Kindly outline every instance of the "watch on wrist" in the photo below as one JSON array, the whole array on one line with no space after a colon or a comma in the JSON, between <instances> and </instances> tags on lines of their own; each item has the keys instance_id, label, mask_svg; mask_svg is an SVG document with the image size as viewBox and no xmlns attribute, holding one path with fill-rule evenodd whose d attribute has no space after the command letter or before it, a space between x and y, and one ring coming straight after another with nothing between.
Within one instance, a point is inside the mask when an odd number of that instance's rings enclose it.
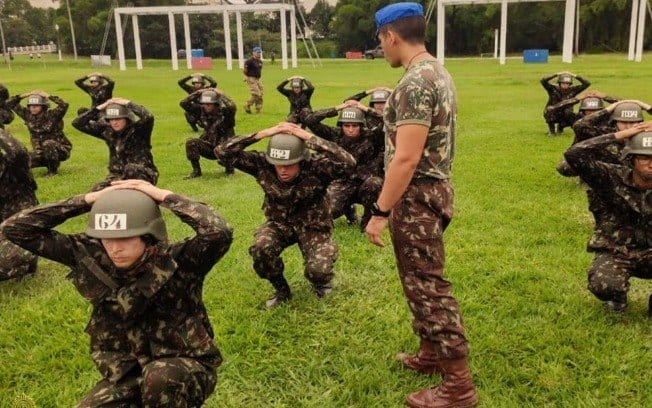
<instances>
[{"instance_id":1,"label":"watch on wrist","mask_svg":"<svg viewBox=\"0 0 652 408\"><path fill-rule=\"evenodd\" d=\"M381 210L376 202L374 202L371 207L371 208L370 212L372 216L387 218L390 216L391 210L383 211Z\"/></svg>"}]
</instances>

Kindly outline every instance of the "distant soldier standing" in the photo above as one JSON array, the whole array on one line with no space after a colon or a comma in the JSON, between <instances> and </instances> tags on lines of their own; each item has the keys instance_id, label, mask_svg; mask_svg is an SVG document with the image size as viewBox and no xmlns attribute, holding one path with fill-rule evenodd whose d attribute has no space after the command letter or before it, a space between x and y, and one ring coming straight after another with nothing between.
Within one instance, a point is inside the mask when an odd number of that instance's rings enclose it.
<instances>
[{"instance_id":1,"label":"distant soldier standing","mask_svg":"<svg viewBox=\"0 0 652 408\"><path fill-rule=\"evenodd\" d=\"M128 179L141 179L156 185L158 178L158 171L154 163L151 148L151 136L154 124L154 117L145 107L122 98L114 98L94 108L95 111L104 112L104 119L99 121L94 119L100 114L91 110L77 117L72 123L75 128L82 132L105 141L109 150L108 176L105 180L94 185L90 191L98 191L110 185L112 181Z\"/></svg>"},{"instance_id":2,"label":"distant soldier standing","mask_svg":"<svg viewBox=\"0 0 652 408\"><path fill-rule=\"evenodd\" d=\"M96 72L80 78L75 81L76 85L91 97L91 105L90 110L93 110L97 106L105 102L113 97L113 91L115 83L112 79L98 72ZM86 112L89 108L79 108L77 112L78 115Z\"/></svg>"},{"instance_id":3,"label":"distant soldier standing","mask_svg":"<svg viewBox=\"0 0 652 408\"><path fill-rule=\"evenodd\" d=\"M214 334L201 296L205 277L228 250L232 240L232 230L224 219L207 206L140 180L124 180L103 190L75 196L65 200L18 213L3 223L0 229L13 242L39 255L69 267L71 271L67 276L77 290L91 305L91 318L85 330L89 335L91 355L103 379L75 406L80 408L101 407L200 407L215 389L217 378L216 370L223 360L213 340ZM166 227L158 205L169 209L196 232L193 237L176 243L168 242ZM67 220L90 211L86 233L64 234L53 229Z\"/></svg>"},{"instance_id":4,"label":"distant soldier standing","mask_svg":"<svg viewBox=\"0 0 652 408\"><path fill-rule=\"evenodd\" d=\"M563 132L564 127L571 127L574 121L575 116L572 110L572 106L564 106L557 109L553 106L564 100L572 98L586 89L590 86L590 82L581 77L569 72L560 72L550 76L542 78L540 82L548 94L548 100L544 109L544 117L549 129L549 135L559 134ZM573 78L577 79L581 84L572 86ZM557 77L557 85L550 84L550 80Z\"/></svg>"},{"instance_id":5,"label":"distant soldier standing","mask_svg":"<svg viewBox=\"0 0 652 408\"><path fill-rule=\"evenodd\" d=\"M263 87L261 81L261 77L263 65L262 56L262 48L257 46L252 49L252 57L246 60L244 64L243 72L245 76L245 80L250 90L251 98L245 103L244 108L245 112L249 114L252 113L251 106L254 105L257 113L261 112L263 101Z\"/></svg>"},{"instance_id":6,"label":"distant soldier standing","mask_svg":"<svg viewBox=\"0 0 652 408\"><path fill-rule=\"evenodd\" d=\"M29 154L22 144L5 130L0 130L0 222L21 210L37 205L38 201L35 194L37 187L29 166ZM18 279L36 272L37 264L37 258L33 253L18 246L5 238L0 231L0 280Z\"/></svg>"},{"instance_id":7,"label":"distant soldier standing","mask_svg":"<svg viewBox=\"0 0 652 408\"><path fill-rule=\"evenodd\" d=\"M178 81L178 85L188 94L191 94L196 91L208 88L217 88L217 82L212 77L199 73L194 73L183 78ZM181 105L183 101L179 104L184 110L184 116L194 132L198 131L198 125L201 126L200 117L202 112L201 105L197 103L193 103L189 105ZM188 84L188 80L191 80L191 84Z\"/></svg>"},{"instance_id":8,"label":"distant soldier standing","mask_svg":"<svg viewBox=\"0 0 652 408\"><path fill-rule=\"evenodd\" d=\"M10 109L5 106L5 102L9 99L9 92L7 88L2 84L0 84L0 129L4 129L4 126L9 124L13 121L14 117L14 113Z\"/></svg>"},{"instance_id":9,"label":"distant soldier standing","mask_svg":"<svg viewBox=\"0 0 652 408\"><path fill-rule=\"evenodd\" d=\"M226 175L234 174L234 170L232 165L219 159L214 152L215 147L219 144L234 136L235 117L237 108L234 102L227 96L214 89L205 89L194 92L182 101L181 106L186 107L198 102L202 110L199 120L200 126L204 129L202 135L198 138L190 138L186 140L186 155L192 166L192 171L185 179L200 177L202 173L200 163L200 156L213 161L217 159L220 164L225 166Z\"/></svg>"},{"instance_id":10,"label":"distant soldier standing","mask_svg":"<svg viewBox=\"0 0 652 408\"><path fill-rule=\"evenodd\" d=\"M286 118L286 122L301 124L304 117L312 111L310 100L315 89L311 82L305 78L300 76L292 76L281 82L277 87L278 92L285 96L290 103L290 111L288 117ZM290 89L286 88L286 84L290 84Z\"/></svg>"},{"instance_id":11,"label":"distant soldier standing","mask_svg":"<svg viewBox=\"0 0 652 408\"><path fill-rule=\"evenodd\" d=\"M46 178L56 175L61 162L67 160L70 156L72 145L63 132L64 126L63 119L70 105L58 97L41 91L33 91L7 99L6 106L14 111L17 115L23 119L30 133L30 141L33 149L30 153L30 167L47 167ZM20 106L20 100L27 98L27 107ZM48 100L53 102L58 106L50 110Z\"/></svg>"},{"instance_id":12,"label":"distant soldier standing","mask_svg":"<svg viewBox=\"0 0 652 408\"><path fill-rule=\"evenodd\" d=\"M216 155L233 162L235 167L255 177L265 194L263 209L267 220L255 231L254 242L249 249L254 268L259 277L270 281L275 290L274 296L266 302L266 307L271 308L289 300L291 296L291 290L283 274L284 266L281 254L284 249L297 243L304 258L304 275L310 282L317 297L324 297L332 291L333 265L336 259L337 250L332 238L333 225L329 201L326 194L328 184L333 180L344 177L352 170L355 164L354 158L339 146L315 136L294 124L282 123L276 126L262 130L246 137L232 139L216 148ZM271 136L265 153L244 150L249 146ZM308 149L316 152L311 154Z\"/></svg>"}]
</instances>

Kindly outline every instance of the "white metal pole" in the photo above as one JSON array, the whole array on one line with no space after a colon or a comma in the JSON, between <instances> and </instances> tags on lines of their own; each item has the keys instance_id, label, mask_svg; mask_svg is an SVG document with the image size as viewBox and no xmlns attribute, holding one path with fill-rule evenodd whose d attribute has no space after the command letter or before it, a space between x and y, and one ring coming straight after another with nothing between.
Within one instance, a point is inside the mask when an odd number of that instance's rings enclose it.
<instances>
[{"instance_id":1,"label":"white metal pole","mask_svg":"<svg viewBox=\"0 0 652 408\"><path fill-rule=\"evenodd\" d=\"M436 56L439 61L444 65L445 45L445 6L441 0L437 2L437 39Z\"/></svg>"},{"instance_id":2,"label":"white metal pole","mask_svg":"<svg viewBox=\"0 0 652 408\"><path fill-rule=\"evenodd\" d=\"M241 13L239 10L236 14L236 28L237 38L238 60L238 67L243 70L244 67L244 50L243 35L242 24Z\"/></svg>"},{"instance_id":3,"label":"white metal pole","mask_svg":"<svg viewBox=\"0 0 652 408\"><path fill-rule=\"evenodd\" d=\"M645 27L646 15L646 8L647 0L639 0L638 23L637 25L638 29L636 44L635 61L640 63L642 60L643 44Z\"/></svg>"},{"instance_id":4,"label":"white metal pole","mask_svg":"<svg viewBox=\"0 0 652 408\"><path fill-rule=\"evenodd\" d=\"M573 57L573 40L575 16L574 17L576 0L566 0L564 26L563 49L562 62L568 63L572 63Z\"/></svg>"},{"instance_id":5,"label":"white metal pole","mask_svg":"<svg viewBox=\"0 0 652 408\"><path fill-rule=\"evenodd\" d=\"M66 4L68 13L69 20L71 32L72 41L73 45L74 56L74 60L77 60L78 58L76 44L75 34L74 29L73 22L70 9L69 2L70 1L66 0Z\"/></svg>"},{"instance_id":6,"label":"white metal pole","mask_svg":"<svg viewBox=\"0 0 652 408\"><path fill-rule=\"evenodd\" d=\"M192 49L190 33L190 28L189 17L188 13L183 13L184 35L186 55L186 65L188 69L192 69L192 54L191 56Z\"/></svg>"},{"instance_id":7,"label":"white metal pole","mask_svg":"<svg viewBox=\"0 0 652 408\"><path fill-rule=\"evenodd\" d=\"M630 31L628 53L628 60L633 61L635 56L636 42L637 26L637 22L638 18L637 17L639 6L639 0L632 0L632 7L630 21Z\"/></svg>"},{"instance_id":8,"label":"white metal pole","mask_svg":"<svg viewBox=\"0 0 652 408\"><path fill-rule=\"evenodd\" d=\"M498 54L499 36L499 29L495 29L494 34L494 47L493 58L496 59L498 58Z\"/></svg>"},{"instance_id":9,"label":"white metal pole","mask_svg":"<svg viewBox=\"0 0 652 408\"><path fill-rule=\"evenodd\" d=\"M132 17L132 22L134 41L134 45L136 60L136 66L138 70L142 70L143 67L142 60L141 43L139 34L138 15L134 14Z\"/></svg>"},{"instance_id":10,"label":"white metal pole","mask_svg":"<svg viewBox=\"0 0 652 408\"><path fill-rule=\"evenodd\" d=\"M286 37L287 39L286 19L286 15L285 10L280 10L281 37L282 64L282 69L288 69L287 52L287 44Z\"/></svg>"},{"instance_id":11,"label":"white metal pole","mask_svg":"<svg viewBox=\"0 0 652 408\"><path fill-rule=\"evenodd\" d=\"M231 42L230 23L228 11L223 11L223 23L225 42L226 61L227 65L227 70L232 70L232 51Z\"/></svg>"},{"instance_id":12,"label":"white metal pole","mask_svg":"<svg viewBox=\"0 0 652 408\"><path fill-rule=\"evenodd\" d=\"M500 65L505 65L506 61L506 44L507 22L507 13L508 5L507 0L502 0L501 9L501 17L500 40L500 56L499 61Z\"/></svg>"},{"instance_id":13,"label":"white metal pole","mask_svg":"<svg viewBox=\"0 0 652 408\"><path fill-rule=\"evenodd\" d=\"M290 31L291 39L291 49L292 67L297 69L297 54L296 31L297 26L296 21L296 15L295 8L292 8L290 15L290 21L291 33ZM304 29L304 31L304 37L306 34Z\"/></svg>"},{"instance_id":14,"label":"white metal pole","mask_svg":"<svg viewBox=\"0 0 652 408\"><path fill-rule=\"evenodd\" d=\"M4 5L4 2L0 2L0 36L2 40L2 47L3 57L6 64L8 64L8 68L11 69L11 63L10 59L7 54L6 45L3 26L2 25L2 17Z\"/></svg>"},{"instance_id":15,"label":"white metal pole","mask_svg":"<svg viewBox=\"0 0 652 408\"><path fill-rule=\"evenodd\" d=\"M171 12L168 13L169 26L170 44L172 64L172 70L178 70L177 44L176 39L176 31L175 27L174 14Z\"/></svg>"},{"instance_id":16,"label":"white metal pole","mask_svg":"<svg viewBox=\"0 0 652 408\"><path fill-rule=\"evenodd\" d=\"M116 8L114 11L114 16L116 35L118 51L119 66L122 71L126 70L125 55L124 46L124 42L122 30L122 26L120 14Z\"/></svg>"}]
</instances>

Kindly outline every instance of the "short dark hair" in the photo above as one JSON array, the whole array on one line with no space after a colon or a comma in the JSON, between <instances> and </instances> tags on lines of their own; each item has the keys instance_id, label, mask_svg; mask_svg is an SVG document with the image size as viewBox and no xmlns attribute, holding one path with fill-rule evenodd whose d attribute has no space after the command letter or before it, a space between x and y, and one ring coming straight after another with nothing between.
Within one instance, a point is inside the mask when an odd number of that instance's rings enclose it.
<instances>
[{"instance_id":1,"label":"short dark hair","mask_svg":"<svg viewBox=\"0 0 652 408\"><path fill-rule=\"evenodd\" d=\"M406 42L412 44L423 44L425 40L426 25L424 16L410 16L392 22L385 25L379 29L379 33L386 34L389 30L393 31L402 39Z\"/></svg>"}]
</instances>

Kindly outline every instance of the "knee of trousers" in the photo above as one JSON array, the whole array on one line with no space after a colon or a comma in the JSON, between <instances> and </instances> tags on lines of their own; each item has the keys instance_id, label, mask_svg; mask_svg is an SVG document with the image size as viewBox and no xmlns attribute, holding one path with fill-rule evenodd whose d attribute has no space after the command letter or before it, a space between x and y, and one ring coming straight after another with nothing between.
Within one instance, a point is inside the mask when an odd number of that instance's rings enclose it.
<instances>
[{"instance_id":1,"label":"knee of trousers","mask_svg":"<svg viewBox=\"0 0 652 408\"><path fill-rule=\"evenodd\" d=\"M8 251L0 252L0 281L5 280L19 278L36 272L37 266L37 256L36 256L30 252L16 246L15 248L3 248L0 245L0 249L8 249Z\"/></svg>"},{"instance_id":2,"label":"knee of trousers","mask_svg":"<svg viewBox=\"0 0 652 408\"><path fill-rule=\"evenodd\" d=\"M166 406L186 406L191 397L190 392L191 385L193 381L191 373L178 365L155 362L147 365L144 370L143 375L143 381L141 387L141 393L144 406L160 406L164 401Z\"/></svg>"},{"instance_id":3,"label":"knee of trousers","mask_svg":"<svg viewBox=\"0 0 652 408\"><path fill-rule=\"evenodd\" d=\"M50 161L59 161L57 145L57 143L53 141L49 140L45 141L42 145L42 153L45 160Z\"/></svg>"},{"instance_id":4,"label":"knee of trousers","mask_svg":"<svg viewBox=\"0 0 652 408\"><path fill-rule=\"evenodd\" d=\"M185 148L186 150L186 155L189 160L199 160L200 156L200 152L199 139L195 138L190 138L186 140Z\"/></svg>"},{"instance_id":5,"label":"knee of trousers","mask_svg":"<svg viewBox=\"0 0 652 408\"><path fill-rule=\"evenodd\" d=\"M254 269L259 277L266 279L272 276L278 275L282 273L284 268L284 264L280 255L279 249L269 245L254 244L249 249L249 254L252 256Z\"/></svg>"}]
</instances>

